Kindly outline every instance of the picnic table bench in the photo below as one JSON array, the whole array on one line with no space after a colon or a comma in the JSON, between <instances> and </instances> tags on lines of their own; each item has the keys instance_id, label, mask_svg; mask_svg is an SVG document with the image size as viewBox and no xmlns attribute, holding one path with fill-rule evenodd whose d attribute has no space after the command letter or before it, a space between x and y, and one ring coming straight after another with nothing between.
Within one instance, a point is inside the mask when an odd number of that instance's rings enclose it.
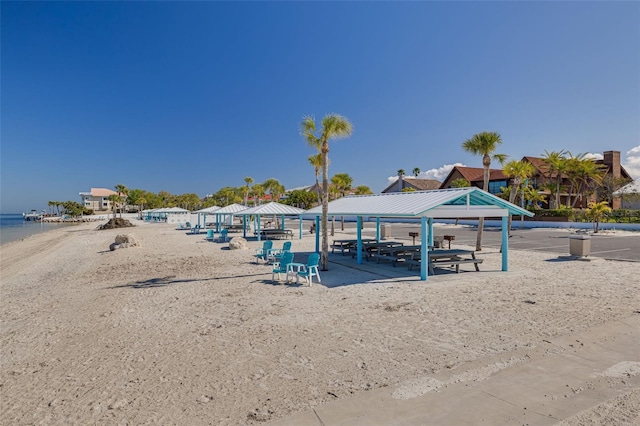
<instances>
[{"instance_id":1,"label":"picnic table bench","mask_svg":"<svg viewBox=\"0 0 640 426\"><path fill-rule=\"evenodd\" d=\"M228 232L241 232L243 229L243 225L241 224L232 224L234 225L229 225L225 228L228 229Z\"/></svg>"},{"instance_id":2,"label":"picnic table bench","mask_svg":"<svg viewBox=\"0 0 640 426\"><path fill-rule=\"evenodd\" d=\"M479 264L483 262L483 259L477 259L473 250L452 249L450 250L439 250L429 251L429 275L435 275L435 267L455 267L456 273L459 273L459 266L462 264L474 264L476 271L479 271ZM417 252L412 254L412 258L409 262L409 270L412 270L413 265L419 265L421 260L421 253Z\"/></svg>"},{"instance_id":3,"label":"picnic table bench","mask_svg":"<svg viewBox=\"0 0 640 426\"><path fill-rule=\"evenodd\" d=\"M421 249L421 245L404 245L400 246L395 246L383 248L380 248L374 256L377 260L377 264L382 260L388 260L392 262L392 266L395 267L397 263L406 261L412 258L413 253L419 253Z\"/></svg>"},{"instance_id":4,"label":"picnic table bench","mask_svg":"<svg viewBox=\"0 0 640 426\"><path fill-rule=\"evenodd\" d=\"M289 229L262 229L260 232L260 237L268 239L286 239L288 238L293 239L293 231ZM258 233L254 231L254 235L258 236Z\"/></svg>"},{"instance_id":5,"label":"picnic table bench","mask_svg":"<svg viewBox=\"0 0 640 426\"><path fill-rule=\"evenodd\" d=\"M391 241L373 241L368 241L362 243L363 254L365 255L367 261L377 253L384 249L398 247L405 245L401 242ZM353 250L352 258L356 256L358 250Z\"/></svg>"},{"instance_id":6,"label":"picnic table bench","mask_svg":"<svg viewBox=\"0 0 640 426\"><path fill-rule=\"evenodd\" d=\"M351 252L351 250L355 250L357 243L358 239L346 239L342 240L333 240L333 243L331 245L332 253L335 253L335 250L339 250L343 256L346 252ZM361 239L362 243L372 242L376 242L376 239Z\"/></svg>"}]
</instances>

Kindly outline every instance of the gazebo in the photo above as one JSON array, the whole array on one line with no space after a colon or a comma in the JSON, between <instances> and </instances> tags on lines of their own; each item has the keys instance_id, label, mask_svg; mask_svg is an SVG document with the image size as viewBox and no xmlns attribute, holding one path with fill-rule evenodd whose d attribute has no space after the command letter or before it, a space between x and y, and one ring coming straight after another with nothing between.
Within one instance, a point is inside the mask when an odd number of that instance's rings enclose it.
<instances>
[{"instance_id":1,"label":"gazebo","mask_svg":"<svg viewBox=\"0 0 640 426\"><path fill-rule=\"evenodd\" d=\"M502 271L508 271L508 216L513 215L524 215L532 217L532 213L477 187L469 187L426 191L391 193L376 195L349 196L329 202L328 216L357 216L357 263L362 264L362 236L361 225L364 217L376 217L376 239L380 240L380 218L415 218L421 220L421 269L421 280L428 280L428 247L433 245L433 219L460 218L500 217L502 221ZM305 215L316 215L316 229L320 229L320 216L322 212L322 205L305 211ZM320 251L320 233L316 232L316 252Z\"/></svg>"},{"instance_id":2,"label":"gazebo","mask_svg":"<svg viewBox=\"0 0 640 426\"><path fill-rule=\"evenodd\" d=\"M220 222L222 216L222 222L225 222L227 216L230 216L230 225L232 225L234 216L239 212L247 209L247 207L240 204L235 203L221 208L212 213L216 215L216 232L219 232L220 228ZM245 226L243 223L243 227Z\"/></svg>"},{"instance_id":3,"label":"gazebo","mask_svg":"<svg viewBox=\"0 0 640 426\"><path fill-rule=\"evenodd\" d=\"M205 208L193 212L198 214L198 225L200 225L200 216L203 215L203 223L206 228L206 217L208 213L210 215L215 213L216 211L220 209L220 207L218 206L213 206Z\"/></svg>"},{"instance_id":4,"label":"gazebo","mask_svg":"<svg viewBox=\"0 0 640 426\"><path fill-rule=\"evenodd\" d=\"M270 203L256 206L242 211L237 214L245 217L243 231L243 235L246 239L246 227L247 217L252 215L257 217L255 228L258 241L261 241L261 231L260 233L261 219L260 219L262 215L273 215L282 217L281 223L281 227L284 231L284 216L296 216L300 218L299 225L299 238L302 239L302 232L303 234L301 215L305 210L291 206L275 202L268 202Z\"/></svg>"}]
</instances>

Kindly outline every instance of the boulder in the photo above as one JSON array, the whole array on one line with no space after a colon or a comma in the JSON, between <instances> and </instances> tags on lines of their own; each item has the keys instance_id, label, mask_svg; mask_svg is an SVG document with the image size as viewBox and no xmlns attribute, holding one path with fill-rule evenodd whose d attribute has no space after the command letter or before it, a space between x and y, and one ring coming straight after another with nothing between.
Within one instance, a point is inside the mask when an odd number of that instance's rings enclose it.
<instances>
[{"instance_id":1,"label":"boulder","mask_svg":"<svg viewBox=\"0 0 640 426\"><path fill-rule=\"evenodd\" d=\"M246 239L242 237L235 237L230 240L229 245L229 249L232 250L244 250L248 249L248 245Z\"/></svg>"},{"instance_id":2,"label":"boulder","mask_svg":"<svg viewBox=\"0 0 640 426\"><path fill-rule=\"evenodd\" d=\"M109 247L111 251L122 248L139 247L140 245L139 241L136 238L134 234L118 234L115 239L115 242L110 245Z\"/></svg>"}]
</instances>

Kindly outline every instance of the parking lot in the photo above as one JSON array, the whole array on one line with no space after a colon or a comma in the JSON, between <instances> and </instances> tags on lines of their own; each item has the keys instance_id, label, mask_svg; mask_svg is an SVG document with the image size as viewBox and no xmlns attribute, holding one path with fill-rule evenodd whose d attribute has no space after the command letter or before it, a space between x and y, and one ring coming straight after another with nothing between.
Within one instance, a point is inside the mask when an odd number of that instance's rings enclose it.
<instances>
[{"instance_id":1,"label":"parking lot","mask_svg":"<svg viewBox=\"0 0 640 426\"><path fill-rule=\"evenodd\" d=\"M569 255L569 236L573 234L572 230L549 228L519 229L515 223L509 241L509 249L556 253L560 255ZM640 262L640 233L625 231L602 231L597 234L588 233L591 237L591 251L590 256L613 260ZM452 244L452 249L457 244L475 246L478 228L469 226L454 226L450 225L440 226L434 223L434 234L440 236L452 234L455 238ZM394 239L411 241L410 232L420 232L420 226L416 224L391 223L390 228L390 238ZM483 247L499 249L501 244L501 228L484 228L482 243ZM375 236L375 223L365 223L364 235ZM355 223L347 222L345 226L345 232L355 232ZM339 231L341 224L336 220L335 229ZM449 247L446 242L444 247Z\"/></svg>"}]
</instances>

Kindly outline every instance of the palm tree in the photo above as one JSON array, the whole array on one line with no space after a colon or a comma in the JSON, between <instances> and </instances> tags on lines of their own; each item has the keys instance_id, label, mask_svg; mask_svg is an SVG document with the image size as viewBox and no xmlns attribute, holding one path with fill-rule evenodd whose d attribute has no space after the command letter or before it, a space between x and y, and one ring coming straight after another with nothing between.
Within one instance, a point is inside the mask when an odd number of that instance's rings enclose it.
<instances>
[{"instance_id":1,"label":"palm tree","mask_svg":"<svg viewBox=\"0 0 640 426\"><path fill-rule=\"evenodd\" d=\"M247 176L247 177L244 178L245 185L244 187L245 191L244 196L244 205L247 206L248 202L248 197L251 190L251 185L254 181L253 178Z\"/></svg>"},{"instance_id":2,"label":"palm tree","mask_svg":"<svg viewBox=\"0 0 640 426\"><path fill-rule=\"evenodd\" d=\"M266 194L265 187L261 184L255 184L252 188L252 193L254 200L254 206L256 206L260 205L262 197Z\"/></svg>"},{"instance_id":3,"label":"palm tree","mask_svg":"<svg viewBox=\"0 0 640 426\"><path fill-rule=\"evenodd\" d=\"M545 153L542 158L546 165L546 176L549 182L551 182L555 179L554 191L555 193L553 208L560 209L560 187L562 178L562 174L566 169L567 162L566 161L566 157L567 151L563 150L549 152L545 149Z\"/></svg>"},{"instance_id":4,"label":"palm tree","mask_svg":"<svg viewBox=\"0 0 640 426\"><path fill-rule=\"evenodd\" d=\"M331 178L332 183L340 194L341 197L344 197L347 191L351 190L353 183L353 179L346 173L338 173ZM344 231L344 216L341 216L341 230Z\"/></svg>"},{"instance_id":5,"label":"palm tree","mask_svg":"<svg viewBox=\"0 0 640 426\"><path fill-rule=\"evenodd\" d=\"M117 211L117 208L119 204L122 200L120 196L116 194L112 194L108 196L108 200L112 203L113 218L114 220L113 224L115 224L116 215Z\"/></svg>"},{"instance_id":6,"label":"palm tree","mask_svg":"<svg viewBox=\"0 0 640 426\"><path fill-rule=\"evenodd\" d=\"M413 172L414 177L417 178L419 177L417 176L419 176L421 172L420 168L416 167L415 167L412 172Z\"/></svg>"},{"instance_id":7,"label":"palm tree","mask_svg":"<svg viewBox=\"0 0 640 426\"><path fill-rule=\"evenodd\" d=\"M532 209L536 210L540 209L540 203L546 202L546 195L531 186L524 187L524 192L525 200L531 203Z\"/></svg>"},{"instance_id":8,"label":"palm tree","mask_svg":"<svg viewBox=\"0 0 640 426\"><path fill-rule=\"evenodd\" d=\"M274 178L271 178L262 183L265 190L268 190L272 201L278 202L280 197L285 191L284 187L278 180Z\"/></svg>"},{"instance_id":9,"label":"palm tree","mask_svg":"<svg viewBox=\"0 0 640 426\"><path fill-rule=\"evenodd\" d=\"M523 183L531 177L532 177L535 172L535 168L531 162L512 160L504 165L503 171L505 175L511 179L511 185L510 187L508 201L513 204L517 195L521 188ZM508 217L508 232L511 233L511 226L512 218L510 214Z\"/></svg>"},{"instance_id":10,"label":"palm tree","mask_svg":"<svg viewBox=\"0 0 640 426\"><path fill-rule=\"evenodd\" d=\"M126 199L128 193L128 189L124 184L119 184L115 186L116 191L121 199L124 197ZM121 200L120 203L122 206L120 210L120 218L122 218L122 211L124 208L126 204L127 203Z\"/></svg>"},{"instance_id":11,"label":"palm tree","mask_svg":"<svg viewBox=\"0 0 640 426\"><path fill-rule=\"evenodd\" d=\"M328 205L328 164L329 140L343 138L350 136L353 130L353 126L347 118L337 114L328 114L323 118L320 133L316 136L316 124L314 118L309 116L304 117L301 126L301 131L307 142L321 153L322 157L322 208L321 227L322 225L321 269L324 271L328 270L328 231L327 227Z\"/></svg>"},{"instance_id":12,"label":"palm tree","mask_svg":"<svg viewBox=\"0 0 640 426\"><path fill-rule=\"evenodd\" d=\"M587 214L587 217L593 221L594 229L594 233L598 233L599 229L599 224L612 210L608 205L608 201L603 201L599 202L593 202L589 203Z\"/></svg>"},{"instance_id":13,"label":"palm tree","mask_svg":"<svg viewBox=\"0 0 640 426\"><path fill-rule=\"evenodd\" d=\"M470 182L463 178L457 178L451 182L451 187L454 188L460 188L469 187L471 186Z\"/></svg>"},{"instance_id":14,"label":"palm tree","mask_svg":"<svg viewBox=\"0 0 640 426\"><path fill-rule=\"evenodd\" d=\"M475 155L481 155L484 171L483 191L488 191L489 173L492 157L502 163L507 157L503 154L493 154L497 148L502 143L501 136L496 132L482 132L475 135L471 138L465 141L462 146L465 151ZM481 251L481 246L483 230L484 218L480 216L478 224L478 231L476 245L476 251Z\"/></svg>"},{"instance_id":15,"label":"palm tree","mask_svg":"<svg viewBox=\"0 0 640 426\"><path fill-rule=\"evenodd\" d=\"M320 172L322 168L322 153L318 153L307 158L309 162L314 168L315 172L315 180L316 190L318 198L318 203L320 203L322 199L321 194L321 190L318 179Z\"/></svg>"},{"instance_id":16,"label":"palm tree","mask_svg":"<svg viewBox=\"0 0 640 426\"><path fill-rule=\"evenodd\" d=\"M354 192L355 192L356 195L364 195L373 194L373 193L369 187L365 185L360 185L356 187Z\"/></svg>"}]
</instances>

